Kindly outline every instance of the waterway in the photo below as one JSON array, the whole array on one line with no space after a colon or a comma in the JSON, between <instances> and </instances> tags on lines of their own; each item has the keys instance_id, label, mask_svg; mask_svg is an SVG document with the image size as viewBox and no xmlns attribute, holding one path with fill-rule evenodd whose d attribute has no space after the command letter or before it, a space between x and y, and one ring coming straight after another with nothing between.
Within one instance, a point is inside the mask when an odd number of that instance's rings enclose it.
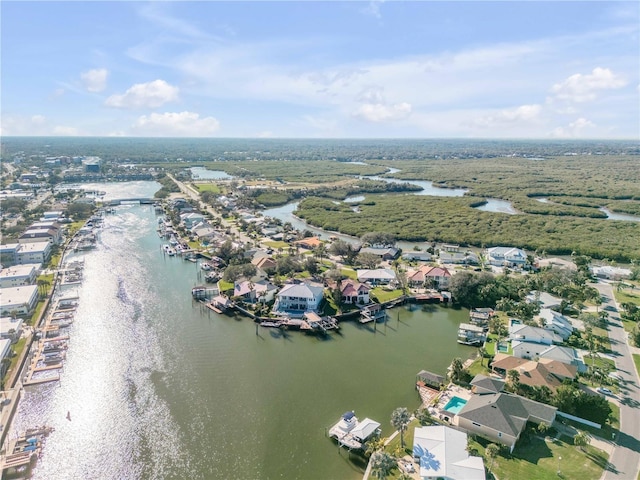
<instances>
[{"instance_id":1,"label":"waterway","mask_svg":"<svg viewBox=\"0 0 640 480\"><path fill-rule=\"evenodd\" d=\"M130 479L360 479L365 465L325 437L325 430L346 410L354 409L360 418L367 416L381 422L384 435L391 434L390 413L399 406L415 409L420 401L413 387L416 373L423 368L442 374L454 356L466 358L476 350L456 343L457 326L468 318L468 311L437 307L428 309L400 307L391 311L388 323L364 326L356 322L343 322L341 331L323 339L301 333L258 328L246 318L217 315L192 302L190 290L199 281L197 264L161 254L156 215L150 205L122 205L106 217L96 250L85 252L84 282L77 290L81 300L72 329L67 358L60 383L27 388L12 429L16 432L43 423L54 427L35 470L34 479ZM158 185L145 181L128 192L125 184L97 184L111 198L117 198L112 188L128 198L145 196Z\"/></svg>"}]
</instances>

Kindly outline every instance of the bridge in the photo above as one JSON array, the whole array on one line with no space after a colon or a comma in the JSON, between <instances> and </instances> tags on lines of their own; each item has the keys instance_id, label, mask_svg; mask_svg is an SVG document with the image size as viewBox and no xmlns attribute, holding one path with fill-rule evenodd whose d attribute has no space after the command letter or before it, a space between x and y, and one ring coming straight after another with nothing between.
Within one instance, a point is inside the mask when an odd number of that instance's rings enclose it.
<instances>
[{"instance_id":1,"label":"bridge","mask_svg":"<svg viewBox=\"0 0 640 480\"><path fill-rule=\"evenodd\" d=\"M152 198L127 198L125 199L114 199L102 202L104 206L115 206L123 204L131 204L135 203L142 204L153 204L160 200Z\"/></svg>"}]
</instances>

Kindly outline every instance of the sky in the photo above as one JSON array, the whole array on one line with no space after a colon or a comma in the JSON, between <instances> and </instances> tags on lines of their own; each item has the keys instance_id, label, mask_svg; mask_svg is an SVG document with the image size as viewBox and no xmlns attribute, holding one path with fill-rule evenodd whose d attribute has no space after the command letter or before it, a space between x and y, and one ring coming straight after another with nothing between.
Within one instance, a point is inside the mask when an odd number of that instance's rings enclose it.
<instances>
[{"instance_id":1,"label":"sky","mask_svg":"<svg viewBox=\"0 0 640 480\"><path fill-rule=\"evenodd\" d=\"M402 138L531 138L640 139L640 2L556 1L324 1L267 1L41 2L3 0L0 4L1 29L0 126L2 135L140 136L145 137Z\"/></svg>"}]
</instances>

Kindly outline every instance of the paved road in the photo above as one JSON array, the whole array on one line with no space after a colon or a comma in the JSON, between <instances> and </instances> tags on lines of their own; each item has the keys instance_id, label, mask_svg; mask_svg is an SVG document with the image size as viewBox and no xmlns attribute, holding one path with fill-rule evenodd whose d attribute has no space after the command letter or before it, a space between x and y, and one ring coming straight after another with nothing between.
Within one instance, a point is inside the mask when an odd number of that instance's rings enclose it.
<instances>
[{"instance_id":1,"label":"paved road","mask_svg":"<svg viewBox=\"0 0 640 480\"><path fill-rule=\"evenodd\" d=\"M602 479L607 480L620 479L637 480L640 466L640 383L629 347L627 342L628 336L623 327L618 313L609 310L609 335L618 371L622 379L620 383L620 432L616 441L616 445L610 459L612 467L603 474ZM602 307L612 307L617 308L614 298L612 285L604 283L594 285L602 295L603 303Z\"/></svg>"}]
</instances>

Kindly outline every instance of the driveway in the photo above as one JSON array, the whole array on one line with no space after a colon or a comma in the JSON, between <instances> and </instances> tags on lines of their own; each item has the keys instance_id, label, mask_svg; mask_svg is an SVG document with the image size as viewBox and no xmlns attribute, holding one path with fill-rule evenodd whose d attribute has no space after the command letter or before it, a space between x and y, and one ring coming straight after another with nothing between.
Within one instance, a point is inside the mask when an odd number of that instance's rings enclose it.
<instances>
[{"instance_id":1,"label":"driveway","mask_svg":"<svg viewBox=\"0 0 640 480\"><path fill-rule=\"evenodd\" d=\"M637 480L640 467L640 381L638 377L628 343L628 336L621 323L614 297L612 285L605 283L594 284L602 296L603 301L602 308L613 307L616 311L609 308L609 336L618 372L621 378L619 399L620 409L620 429L610 461L611 467L604 472L602 479L622 479Z\"/></svg>"}]
</instances>

